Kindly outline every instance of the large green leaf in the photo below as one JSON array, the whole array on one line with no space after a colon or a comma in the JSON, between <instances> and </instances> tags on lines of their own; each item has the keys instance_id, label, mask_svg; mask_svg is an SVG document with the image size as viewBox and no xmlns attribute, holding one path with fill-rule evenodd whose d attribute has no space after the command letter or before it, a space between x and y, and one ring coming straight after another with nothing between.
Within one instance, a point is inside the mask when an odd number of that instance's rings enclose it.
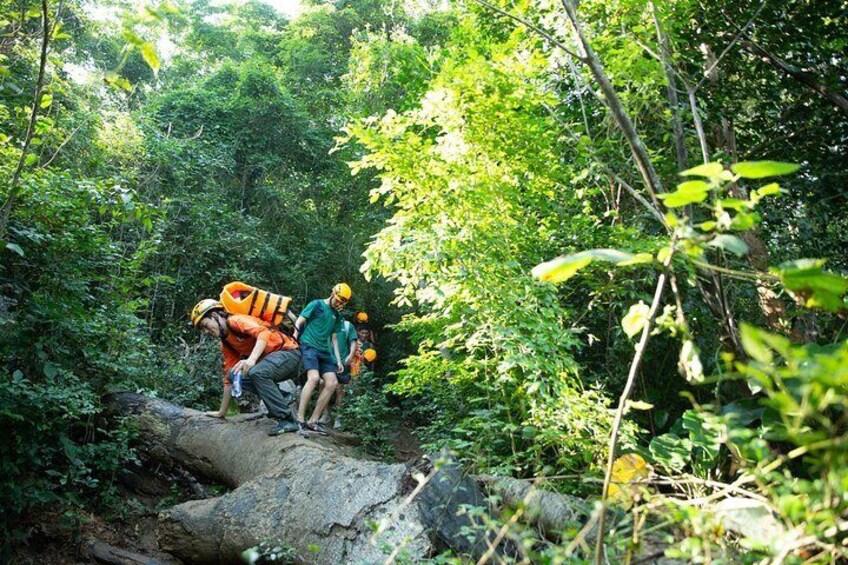
<instances>
[{"instance_id":1,"label":"large green leaf","mask_svg":"<svg viewBox=\"0 0 848 565\"><path fill-rule=\"evenodd\" d=\"M686 438L681 438L674 434L668 433L654 438L649 445L649 450L655 461L661 464L667 468L676 471L680 471L684 468L691 458L692 444L690 440Z\"/></svg>"},{"instance_id":2,"label":"large green leaf","mask_svg":"<svg viewBox=\"0 0 848 565\"><path fill-rule=\"evenodd\" d=\"M151 42L146 42L141 45L141 53L145 61L152 70L157 73L160 67L160 62L155 45Z\"/></svg>"},{"instance_id":3,"label":"large green leaf","mask_svg":"<svg viewBox=\"0 0 848 565\"><path fill-rule=\"evenodd\" d=\"M765 160L767 161L753 161L736 163L730 167L735 173L744 178L755 179L791 174L799 169L800 165L790 163Z\"/></svg>"},{"instance_id":4,"label":"large green leaf","mask_svg":"<svg viewBox=\"0 0 848 565\"><path fill-rule=\"evenodd\" d=\"M730 252L739 257L744 256L748 251L748 246L742 239L733 235L721 234L718 235L708 243L708 246L718 248Z\"/></svg>"},{"instance_id":5,"label":"large green leaf","mask_svg":"<svg viewBox=\"0 0 848 565\"><path fill-rule=\"evenodd\" d=\"M724 169L721 163L713 162L691 168L680 173L683 176L698 176L710 178L717 177L721 174Z\"/></svg>"},{"instance_id":6,"label":"large green leaf","mask_svg":"<svg viewBox=\"0 0 848 565\"><path fill-rule=\"evenodd\" d=\"M824 309L835 312L846 308L843 296L848 290L848 279L840 275L822 270L826 260L816 259L803 259L784 263L774 270L779 276L784 286L789 290L803 298L807 307Z\"/></svg>"},{"instance_id":7,"label":"large green leaf","mask_svg":"<svg viewBox=\"0 0 848 565\"><path fill-rule=\"evenodd\" d=\"M593 249L562 257L540 264L533 268L532 275L542 281L556 283L565 281L571 278L580 270L596 260L610 262L619 265L635 264L633 262L645 262L643 257L613 249Z\"/></svg>"},{"instance_id":8,"label":"large green leaf","mask_svg":"<svg viewBox=\"0 0 848 565\"><path fill-rule=\"evenodd\" d=\"M631 338L641 332L647 322L650 309L649 306L640 301L640 302L631 306L628 312L622 319L621 324L627 336Z\"/></svg>"}]
</instances>

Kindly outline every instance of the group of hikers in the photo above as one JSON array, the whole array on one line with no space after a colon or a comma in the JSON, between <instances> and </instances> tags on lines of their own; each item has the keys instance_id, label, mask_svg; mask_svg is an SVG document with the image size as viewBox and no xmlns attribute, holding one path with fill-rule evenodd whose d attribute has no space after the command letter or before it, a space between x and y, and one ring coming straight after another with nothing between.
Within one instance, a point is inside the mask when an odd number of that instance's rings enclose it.
<instances>
[{"instance_id":1,"label":"group of hikers","mask_svg":"<svg viewBox=\"0 0 848 565\"><path fill-rule=\"evenodd\" d=\"M222 300L203 299L192 309L191 318L194 327L220 340L223 357L223 393L219 410L204 413L211 417L224 419L227 415L232 397L241 395L241 389L254 393L264 402L269 417L278 421L268 434L273 436L298 430L305 435L311 432L323 435L328 434L329 408L334 396L337 409L342 405L346 385L364 370L373 368L376 352L367 314L361 311L354 316L354 324L344 318L342 312L352 297L351 287L345 283L335 284L328 298L312 300L296 317L287 306L290 299L254 289L241 283L235 283L245 290L243 296L251 298L247 313L236 313L224 303L233 296L222 292ZM294 400L292 393L282 392L277 383L288 380L299 381L304 369L306 376L294 420L289 407ZM305 416L312 396L317 388L319 393L309 420ZM276 308L268 310L269 297L275 298ZM255 308L261 302L261 314L256 315ZM340 420L337 414L334 428L340 427ZM257 295L264 296L258 302Z\"/></svg>"}]
</instances>

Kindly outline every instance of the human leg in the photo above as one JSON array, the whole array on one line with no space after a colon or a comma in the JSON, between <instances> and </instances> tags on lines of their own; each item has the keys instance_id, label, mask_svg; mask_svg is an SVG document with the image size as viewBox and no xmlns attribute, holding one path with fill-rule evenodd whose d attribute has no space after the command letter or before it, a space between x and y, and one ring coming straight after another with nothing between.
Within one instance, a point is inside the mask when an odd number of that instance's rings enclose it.
<instances>
[{"instance_id":1,"label":"human leg","mask_svg":"<svg viewBox=\"0 0 848 565\"><path fill-rule=\"evenodd\" d=\"M305 419L305 412L312 394L319 383L320 379L320 372L316 369L307 370L307 380L302 390L298 407L298 414L297 418L298 422L303 422Z\"/></svg>"},{"instance_id":2,"label":"human leg","mask_svg":"<svg viewBox=\"0 0 848 565\"><path fill-rule=\"evenodd\" d=\"M336 374L333 372L326 372L321 375L321 378L324 382L324 387L317 400L315 408L309 421L310 424L315 424L328 405L337 387L337 383Z\"/></svg>"},{"instance_id":3,"label":"human leg","mask_svg":"<svg viewBox=\"0 0 848 565\"><path fill-rule=\"evenodd\" d=\"M278 420L284 420L291 419L291 414L289 408L292 399L289 394L283 395L276 383L287 379L300 365L300 353L295 351L279 351L266 356L250 370L248 374L243 377L243 387L256 392L265 403L269 416Z\"/></svg>"}]
</instances>

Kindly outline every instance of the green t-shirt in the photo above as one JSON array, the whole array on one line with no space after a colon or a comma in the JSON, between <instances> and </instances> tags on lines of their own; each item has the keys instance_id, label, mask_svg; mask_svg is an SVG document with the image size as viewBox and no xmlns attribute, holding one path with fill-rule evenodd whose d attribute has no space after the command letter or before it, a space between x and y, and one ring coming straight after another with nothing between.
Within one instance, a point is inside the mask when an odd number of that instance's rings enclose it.
<instances>
[{"instance_id":1,"label":"green t-shirt","mask_svg":"<svg viewBox=\"0 0 848 565\"><path fill-rule=\"evenodd\" d=\"M306 326L300 337L300 342L326 352L332 353L330 337L334 333L339 331L343 321L341 314L337 312L321 299L316 299L309 303L300 315L307 319Z\"/></svg>"},{"instance_id":2,"label":"green t-shirt","mask_svg":"<svg viewBox=\"0 0 848 565\"><path fill-rule=\"evenodd\" d=\"M353 324L346 320L342 322L342 327L337 332L337 336L339 351L341 358L340 362L343 363L349 354L351 342L355 341L357 338L357 334ZM328 341L328 346L332 352L332 346L331 341Z\"/></svg>"}]
</instances>

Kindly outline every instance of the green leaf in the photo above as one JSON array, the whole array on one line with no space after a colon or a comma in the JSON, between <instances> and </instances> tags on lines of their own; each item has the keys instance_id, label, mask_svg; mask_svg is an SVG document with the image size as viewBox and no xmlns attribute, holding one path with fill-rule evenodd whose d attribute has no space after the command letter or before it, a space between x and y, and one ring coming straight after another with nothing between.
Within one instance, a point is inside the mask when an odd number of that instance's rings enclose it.
<instances>
[{"instance_id":1,"label":"green leaf","mask_svg":"<svg viewBox=\"0 0 848 565\"><path fill-rule=\"evenodd\" d=\"M689 436L693 446L703 449L709 459L713 459L718 456L721 444L721 438L725 436L724 427L720 420L714 414L707 412L699 412L691 409L684 412L681 419L683 427L689 432Z\"/></svg>"},{"instance_id":2,"label":"green leaf","mask_svg":"<svg viewBox=\"0 0 848 565\"><path fill-rule=\"evenodd\" d=\"M748 251L748 246L742 239L733 235L722 234L718 235L708 243L708 246L722 249L726 251L730 252L739 257L744 256Z\"/></svg>"},{"instance_id":3,"label":"green leaf","mask_svg":"<svg viewBox=\"0 0 848 565\"><path fill-rule=\"evenodd\" d=\"M699 356L699 350L692 340L685 340L680 351L678 364L681 371L689 383L698 383L704 380L703 366Z\"/></svg>"},{"instance_id":4,"label":"green leaf","mask_svg":"<svg viewBox=\"0 0 848 565\"><path fill-rule=\"evenodd\" d=\"M10 251L14 252L23 257L25 256L23 249L17 244L9 242L5 243L5 248Z\"/></svg>"},{"instance_id":5,"label":"green leaf","mask_svg":"<svg viewBox=\"0 0 848 565\"><path fill-rule=\"evenodd\" d=\"M774 272L780 276L782 284L789 290L805 299L805 306L813 308L821 308L833 312L837 312L845 308L845 303L842 296L848 289L848 279L834 273L824 271L823 267L826 261L817 259L802 259L781 264Z\"/></svg>"},{"instance_id":6,"label":"green leaf","mask_svg":"<svg viewBox=\"0 0 848 565\"><path fill-rule=\"evenodd\" d=\"M689 461L691 457L692 445L689 439L681 438L674 434L666 434L656 437L649 443L649 450L655 461L672 470L681 471Z\"/></svg>"},{"instance_id":7,"label":"green leaf","mask_svg":"<svg viewBox=\"0 0 848 565\"><path fill-rule=\"evenodd\" d=\"M556 283L563 282L574 276L577 272L590 264L595 260L600 260L613 263L617 265L626 265L638 257L632 254L613 249L593 249L562 257L540 264L533 268L531 273L534 277L546 282Z\"/></svg>"},{"instance_id":8,"label":"green leaf","mask_svg":"<svg viewBox=\"0 0 848 565\"><path fill-rule=\"evenodd\" d=\"M617 262L615 266L627 266L640 264L644 264L653 262L653 255L649 253L643 252L635 255L630 259L625 260Z\"/></svg>"},{"instance_id":9,"label":"green leaf","mask_svg":"<svg viewBox=\"0 0 848 565\"><path fill-rule=\"evenodd\" d=\"M772 195L778 195L783 192L778 183L771 183L756 190L755 192L759 198Z\"/></svg>"},{"instance_id":10,"label":"green leaf","mask_svg":"<svg viewBox=\"0 0 848 565\"><path fill-rule=\"evenodd\" d=\"M671 193L659 194L658 196L664 203L667 207L672 208L684 206L689 204L701 202L705 200L709 192L709 185L701 181L690 181L680 184L677 191Z\"/></svg>"},{"instance_id":11,"label":"green leaf","mask_svg":"<svg viewBox=\"0 0 848 565\"><path fill-rule=\"evenodd\" d=\"M654 405L643 401L638 401L628 400L626 404L627 409L632 410L650 410L654 408Z\"/></svg>"},{"instance_id":12,"label":"green leaf","mask_svg":"<svg viewBox=\"0 0 848 565\"><path fill-rule=\"evenodd\" d=\"M158 73L160 66L159 58L155 46L152 42L146 42L141 45L141 52L145 61L152 70L156 73Z\"/></svg>"},{"instance_id":13,"label":"green leaf","mask_svg":"<svg viewBox=\"0 0 848 565\"><path fill-rule=\"evenodd\" d=\"M740 326L740 336L744 350L751 358L765 364L770 364L773 360L773 354L771 350L763 339L763 331L748 324L742 323Z\"/></svg>"},{"instance_id":14,"label":"green leaf","mask_svg":"<svg viewBox=\"0 0 848 565\"><path fill-rule=\"evenodd\" d=\"M679 173L682 176L698 176L712 178L720 176L724 168L721 163L713 162L694 167Z\"/></svg>"},{"instance_id":15,"label":"green leaf","mask_svg":"<svg viewBox=\"0 0 848 565\"><path fill-rule=\"evenodd\" d=\"M800 165L782 162L765 160L767 161L753 161L736 163L730 167L735 173L744 178L755 179L785 175L793 173L799 169Z\"/></svg>"},{"instance_id":16,"label":"green leaf","mask_svg":"<svg viewBox=\"0 0 848 565\"><path fill-rule=\"evenodd\" d=\"M650 310L649 306L640 301L640 302L631 306L628 312L624 317L621 322L622 327L628 337L632 338L642 330L647 322L648 316Z\"/></svg>"},{"instance_id":17,"label":"green leaf","mask_svg":"<svg viewBox=\"0 0 848 565\"><path fill-rule=\"evenodd\" d=\"M51 106L53 101L53 96L49 93L45 93L42 97L39 105L41 109L47 108Z\"/></svg>"}]
</instances>

